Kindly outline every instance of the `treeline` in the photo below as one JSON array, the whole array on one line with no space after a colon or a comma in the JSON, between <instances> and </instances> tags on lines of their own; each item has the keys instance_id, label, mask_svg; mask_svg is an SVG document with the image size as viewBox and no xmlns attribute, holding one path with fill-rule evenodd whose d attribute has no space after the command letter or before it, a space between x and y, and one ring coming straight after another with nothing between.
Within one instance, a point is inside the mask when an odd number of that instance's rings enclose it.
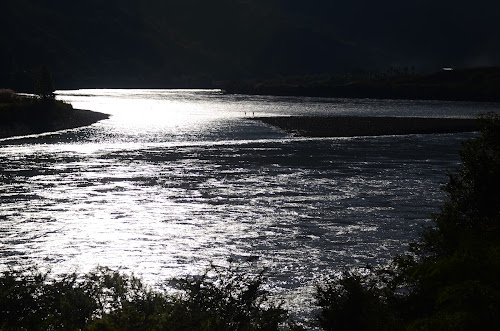
<instances>
[{"instance_id":1,"label":"treeline","mask_svg":"<svg viewBox=\"0 0 500 331\"><path fill-rule=\"evenodd\" d=\"M388 266L368 266L345 271L317 285L315 298L318 309L314 325L299 326L289 320L286 309L271 299L265 288L265 273L246 274L233 265L228 268L211 268L203 275L174 280L169 284L178 290L177 294L152 290L135 277L100 268L82 276L71 274L54 277L35 269L13 269L3 272L0 277L0 329L5 330L195 330L270 330L318 327L329 330L498 330L500 325L500 189L500 115L490 114L481 118L483 125L481 135L464 143L461 155L462 163L457 173L449 174L449 182L443 187L448 196L439 213L433 215L435 225L424 230L419 240L411 245L406 255L395 257Z\"/></svg>"},{"instance_id":2,"label":"treeline","mask_svg":"<svg viewBox=\"0 0 500 331\"><path fill-rule=\"evenodd\" d=\"M228 94L244 94L323 97L351 98L399 99L432 100L479 101L491 101L496 102L500 101L500 67L481 68L444 71L428 74L405 74L395 69L386 73L358 72L341 76L335 75L311 75L296 77L287 77L264 81L230 81L221 86Z\"/></svg>"}]
</instances>

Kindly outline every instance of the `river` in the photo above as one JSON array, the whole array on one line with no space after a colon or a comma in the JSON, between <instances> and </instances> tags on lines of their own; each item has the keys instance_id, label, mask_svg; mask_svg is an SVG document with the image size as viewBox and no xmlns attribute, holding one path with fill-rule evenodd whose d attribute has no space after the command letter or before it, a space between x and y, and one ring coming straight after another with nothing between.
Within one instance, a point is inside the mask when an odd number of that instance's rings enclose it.
<instances>
[{"instance_id":1,"label":"river","mask_svg":"<svg viewBox=\"0 0 500 331\"><path fill-rule=\"evenodd\" d=\"M153 286L161 286L167 278L202 273L209 264L227 265L229 259L236 261L255 260L243 266L250 272L269 267L269 289L278 295L284 295L291 310L300 314L310 311L311 289L315 281L342 268L368 263L383 263L396 254L404 251L410 241L416 239L422 226L430 224L430 213L437 212L444 196L439 186L447 181L446 170L458 167L461 142L471 137L472 133L315 139L295 137L251 119L256 116L299 115L361 115L380 116L467 117L498 109L498 104L458 102L330 99L225 95L217 90L77 90L57 92L57 98L71 103L76 108L95 110L110 114L111 118L88 127L0 141L0 267L34 265L51 268L54 272L87 271L99 265L138 275Z\"/></svg>"}]
</instances>

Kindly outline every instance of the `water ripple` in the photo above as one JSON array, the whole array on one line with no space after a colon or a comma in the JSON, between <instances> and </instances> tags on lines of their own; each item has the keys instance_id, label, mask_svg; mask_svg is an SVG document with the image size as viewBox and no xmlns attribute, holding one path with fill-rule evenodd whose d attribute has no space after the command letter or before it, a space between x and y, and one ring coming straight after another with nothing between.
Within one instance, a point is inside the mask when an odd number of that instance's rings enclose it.
<instances>
[{"instance_id":1,"label":"water ripple","mask_svg":"<svg viewBox=\"0 0 500 331\"><path fill-rule=\"evenodd\" d=\"M152 119L133 117L118 92L109 91L109 96L93 97L78 93L64 94L78 106L114 105L113 118L88 128L0 143L0 261L3 266L29 264L50 265L55 271L88 270L99 264L132 272L155 284L171 277L200 272L211 262L224 265L229 257L239 262L251 258L272 271L270 286L275 293L289 288L289 305L304 304L310 294L314 280L341 267L363 263L382 263L405 247L429 221L429 214L436 211L443 196L439 186L446 181L445 170L457 167L459 143L471 135L464 134L336 139L312 139L292 138L279 131L243 118L242 109L270 109L271 105L294 112L308 107L317 112L322 102L303 103L265 98L250 101L233 97L226 105L220 95L188 93L191 99L179 95L147 93L156 97L151 100L135 95L134 107L143 102L150 116L169 107L186 112L172 119L176 123L164 122L166 114ZM424 111L427 106L411 104L414 110ZM342 102L328 106L341 111ZM149 131L137 131L146 126Z\"/></svg>"}]
</instances>

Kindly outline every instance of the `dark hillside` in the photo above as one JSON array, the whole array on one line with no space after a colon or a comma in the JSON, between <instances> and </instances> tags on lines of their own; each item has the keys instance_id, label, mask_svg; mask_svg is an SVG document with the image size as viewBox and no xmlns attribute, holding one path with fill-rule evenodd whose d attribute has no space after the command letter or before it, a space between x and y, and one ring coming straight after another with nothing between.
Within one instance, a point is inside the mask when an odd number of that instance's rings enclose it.
<instances>
[{"instance_id":1,"label":"dark hillside","mask_svg":"<svg viewBox=\"0 0 500 331\"><path fill-rule=\"evenodd\" d=\"M171 2L152 1L147 5L129 1L108 1L104 3L94 0L79 4L57 1L42 3L29 0L6 4L7 20L3 21L3 29L14 32L5 36L4 42L9 46L2 51L2 84L25 90L31 87L31 72L43 64L47 64L55 73L58 87L121 87L206 85L215 79L225 79L258 74L273 74L277 72L331 70L329 66L319 66L338 44L344 48L344 57L348 57L352 48L341 44L327 34L317 34L306 26L302 27L270 4L261 6L244 2L221 1L214 4L199 1ZM316 46L321 46L321 52L316 52L321 61L309 61Z\"/></svg>"},{"instance_id":2,"label":"dark hillside","mask_svg":"<svg viewBox=\"0 0 500 331\"><path fill-rule=\"evenodd\" d=\"M442 100L467 101L481 101L500 102L500 67L484 67L479 68L456 70L443 70L429 74L420 74L398 73L394 76L383 75L379 77L375 76L368 79L355 79L351 76L319 75L292 76L264 81L249 80L228 82L223 86L227 94L256 94L265 95L329 97L352 98L399 99Z\"/></svg>"},{"instance_id":3,"label":"dark hillside","mask_svg":"<svg viewBox=\"0 0 500 331\"><path fill-rule=\"evenodd\" d=\"M251 78L266 79L284 75L351 72L357 70L381 71L391 66L413 66L419 71L433 71L442 66L468 67L482 65L499 65L500 3L483 0L476 1L472 7L449 1L408 3L391 0L376 3L360 0L344 3L325 1L306 2L275 0L204 1L198 0L174 1L103 1L91 0L83 2L19 0L2 4L0 27L4 32L0 52L0 86L28 91L31 87L32 72L45 63L54 73L57 88L94 87L209 87L214 81Z\"/></svg>"}]
</instances>

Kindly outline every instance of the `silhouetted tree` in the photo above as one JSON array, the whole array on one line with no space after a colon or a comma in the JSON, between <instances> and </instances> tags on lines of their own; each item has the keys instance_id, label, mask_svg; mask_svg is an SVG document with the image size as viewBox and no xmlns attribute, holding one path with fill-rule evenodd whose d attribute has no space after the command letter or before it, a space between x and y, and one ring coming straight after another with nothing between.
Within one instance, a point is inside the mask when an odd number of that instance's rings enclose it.
<instances>
[{"instance_id":1,"label":"silhouetted tree","mask_svg":"<svg viewBox=\"0 0 500 331\"><path fill-rule=\"evenodd\" d=\"M52 75L47 66L42 66L37 72L35 80L35 93L44 99L50 99L54 98L54 93L55 89L54 88L53 79Z\"/></svg>"},{"instance_id":2,"label":"silhouetted tree","mask_svg":"<svg viewBox=\"0 0 500 331\"><path fill-rule=\"evenodd\" d=\"M439 214L435 215L436 227L428 229L424 232L420 245L415 248L417 253L424 255L436 255L451 254L464 243L474 240L481 243L499 238L500 230L500 115L490 114L479 119L482 124L482 134L477 138L465 142L460 153L462 161L462 165L456 174L449 174L450 182L443 187L448 197Z\"/></svg>"}]
</instances>

